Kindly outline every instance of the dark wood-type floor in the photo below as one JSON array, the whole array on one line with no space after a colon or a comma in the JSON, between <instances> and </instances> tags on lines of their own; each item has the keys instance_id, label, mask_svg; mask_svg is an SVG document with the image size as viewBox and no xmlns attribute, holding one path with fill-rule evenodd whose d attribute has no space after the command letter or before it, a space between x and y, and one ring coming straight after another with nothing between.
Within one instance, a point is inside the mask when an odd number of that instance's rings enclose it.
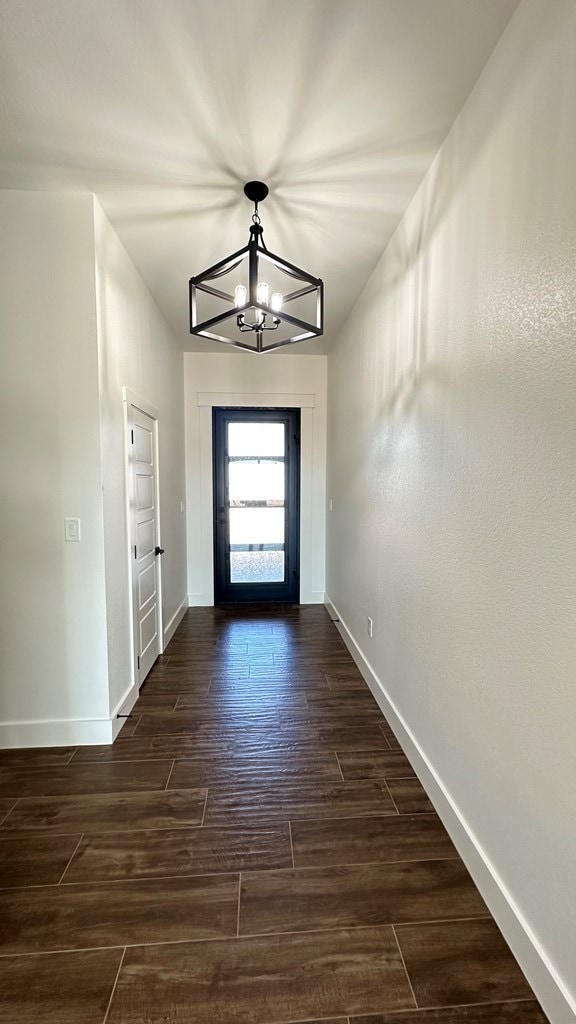
<instances>
[{"instance_id":1,"label":"dark wood-type floor","mask_svg":"<svg viewBox=\"0 0 576 1024\"><path fill-rule=\"evenodd\" d=\"M145 684L132 717L113 746L0 751L0 1019L27 1024L274 1024L318 1021L339 1024L545 1024L546 1020L412 769L322 606L190 610Z\"/></svg>"}]
</instances>

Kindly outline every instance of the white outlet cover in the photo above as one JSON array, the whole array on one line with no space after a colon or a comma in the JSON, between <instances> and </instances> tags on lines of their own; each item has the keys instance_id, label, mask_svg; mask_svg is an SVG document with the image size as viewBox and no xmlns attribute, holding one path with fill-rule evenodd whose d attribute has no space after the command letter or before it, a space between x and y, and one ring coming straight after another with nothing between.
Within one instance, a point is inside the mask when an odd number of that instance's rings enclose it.
<instances>
[{"instance_id":1,"label":"white outlet cover","mask_svg":"<svg viewBox=\"0 0 576 1024\"><path fill-rule=\"evenodd\" d=\"M68 542L81 542L81 523L80 519L74 518L65 518L65 540Z\"/></svg>"}]
</instances>

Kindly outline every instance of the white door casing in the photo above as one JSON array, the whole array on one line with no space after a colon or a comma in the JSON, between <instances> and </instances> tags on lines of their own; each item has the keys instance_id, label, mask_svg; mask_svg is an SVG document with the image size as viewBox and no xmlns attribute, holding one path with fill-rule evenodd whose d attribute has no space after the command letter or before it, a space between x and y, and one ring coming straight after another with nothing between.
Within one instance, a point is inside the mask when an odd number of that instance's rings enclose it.
<instances>
[{"instance_id":1,"label":"white door casing","mask_svg":"<svg viewBox=\"0 0 576 1024\"><path fill-rule=\"evenodd\" d=\"M135 679L138 686L142 684L162 649L161 594L161 571L159 554L160 530L158 509L157 418L150 415L132 401L127 401L129 523L135 669Z\"/></svg>"}]
</instances>

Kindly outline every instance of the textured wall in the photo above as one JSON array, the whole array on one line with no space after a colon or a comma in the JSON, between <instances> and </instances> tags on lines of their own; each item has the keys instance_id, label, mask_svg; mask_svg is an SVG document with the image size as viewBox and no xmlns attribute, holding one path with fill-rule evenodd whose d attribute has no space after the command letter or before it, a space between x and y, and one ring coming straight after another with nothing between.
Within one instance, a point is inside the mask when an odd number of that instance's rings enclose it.
<instances>
[{"instance_id":1,"label":"textured wall","mask_svg":"<svg viewBox=\"0 0 576 1024\"><path fill-rule=\"evenodd\" d=\"M185 495L184 462L184 400L182 370L183 356L155 302L99 206L95 201L95 224L103 486L106 565L106 590L110 687L110 707L113 711L132 681L132 647L130 621L129 559L126 526L124 433L122 389L128 387L159 409L159 473L161 537L165 551L162 562L162 590L163 624L165 628L186 597L186 537L185 516L181 508Z\"/></svg>"},{"instance_id":2,"label":"textured wall","mask_svg":"<svg viewBox=\"0 0 576 1024\"><path fill-rule=\"evenodd\" d=\"M0 744L19 745L74 740L76 723L108 715L102 494L101 489L92 199L89 195L59 195L36 192L4 191L0 193L0 234L3 241L0 259L0 295L2 348L1 399L2 439L2 548L0 636ZM64 542L64 518L81 518L82 543ZM52 722L61 728L53 734Z\"/></svg>"},{"instance_id":3,"label":"textured wall","mask_svg":"<svg viewBox=\"0 0 576 1024\"><path fill-rule=\"evenodd\" d=\"M576 4L571 0L523 0L329 357L329 494L335 509L328 517L328 594L409 726L551 962L576 995L576 910L574 883L576 848L576 514L576 59ZM366 615L374 619L374 639L367 638Z\"/></svg>"}]
</instances>

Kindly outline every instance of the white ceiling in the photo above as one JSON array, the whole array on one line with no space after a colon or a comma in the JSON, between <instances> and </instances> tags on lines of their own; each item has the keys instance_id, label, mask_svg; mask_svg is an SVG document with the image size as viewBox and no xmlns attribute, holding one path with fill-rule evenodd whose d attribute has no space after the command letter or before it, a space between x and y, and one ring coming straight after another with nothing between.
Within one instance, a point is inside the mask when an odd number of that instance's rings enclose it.
<instances>
[{"instance_id":1,"label":"white ceiling","mask_svg":"<svg viewBox=\"0 0 576 1024\"><path fill-rule=\"evenodd\" d=\"M252 208L241 192L245 181L255 177L267 181L272 193L261 209L268 247L326 281L326 338L291 351L323 351L348 313L513 12L519 0L0 0L2 75L0 102L0 187L94 191L185 349L220 351L220 346L193 340L188 332L187 280L246 242Z\"/></svg>"}]
</instances>

